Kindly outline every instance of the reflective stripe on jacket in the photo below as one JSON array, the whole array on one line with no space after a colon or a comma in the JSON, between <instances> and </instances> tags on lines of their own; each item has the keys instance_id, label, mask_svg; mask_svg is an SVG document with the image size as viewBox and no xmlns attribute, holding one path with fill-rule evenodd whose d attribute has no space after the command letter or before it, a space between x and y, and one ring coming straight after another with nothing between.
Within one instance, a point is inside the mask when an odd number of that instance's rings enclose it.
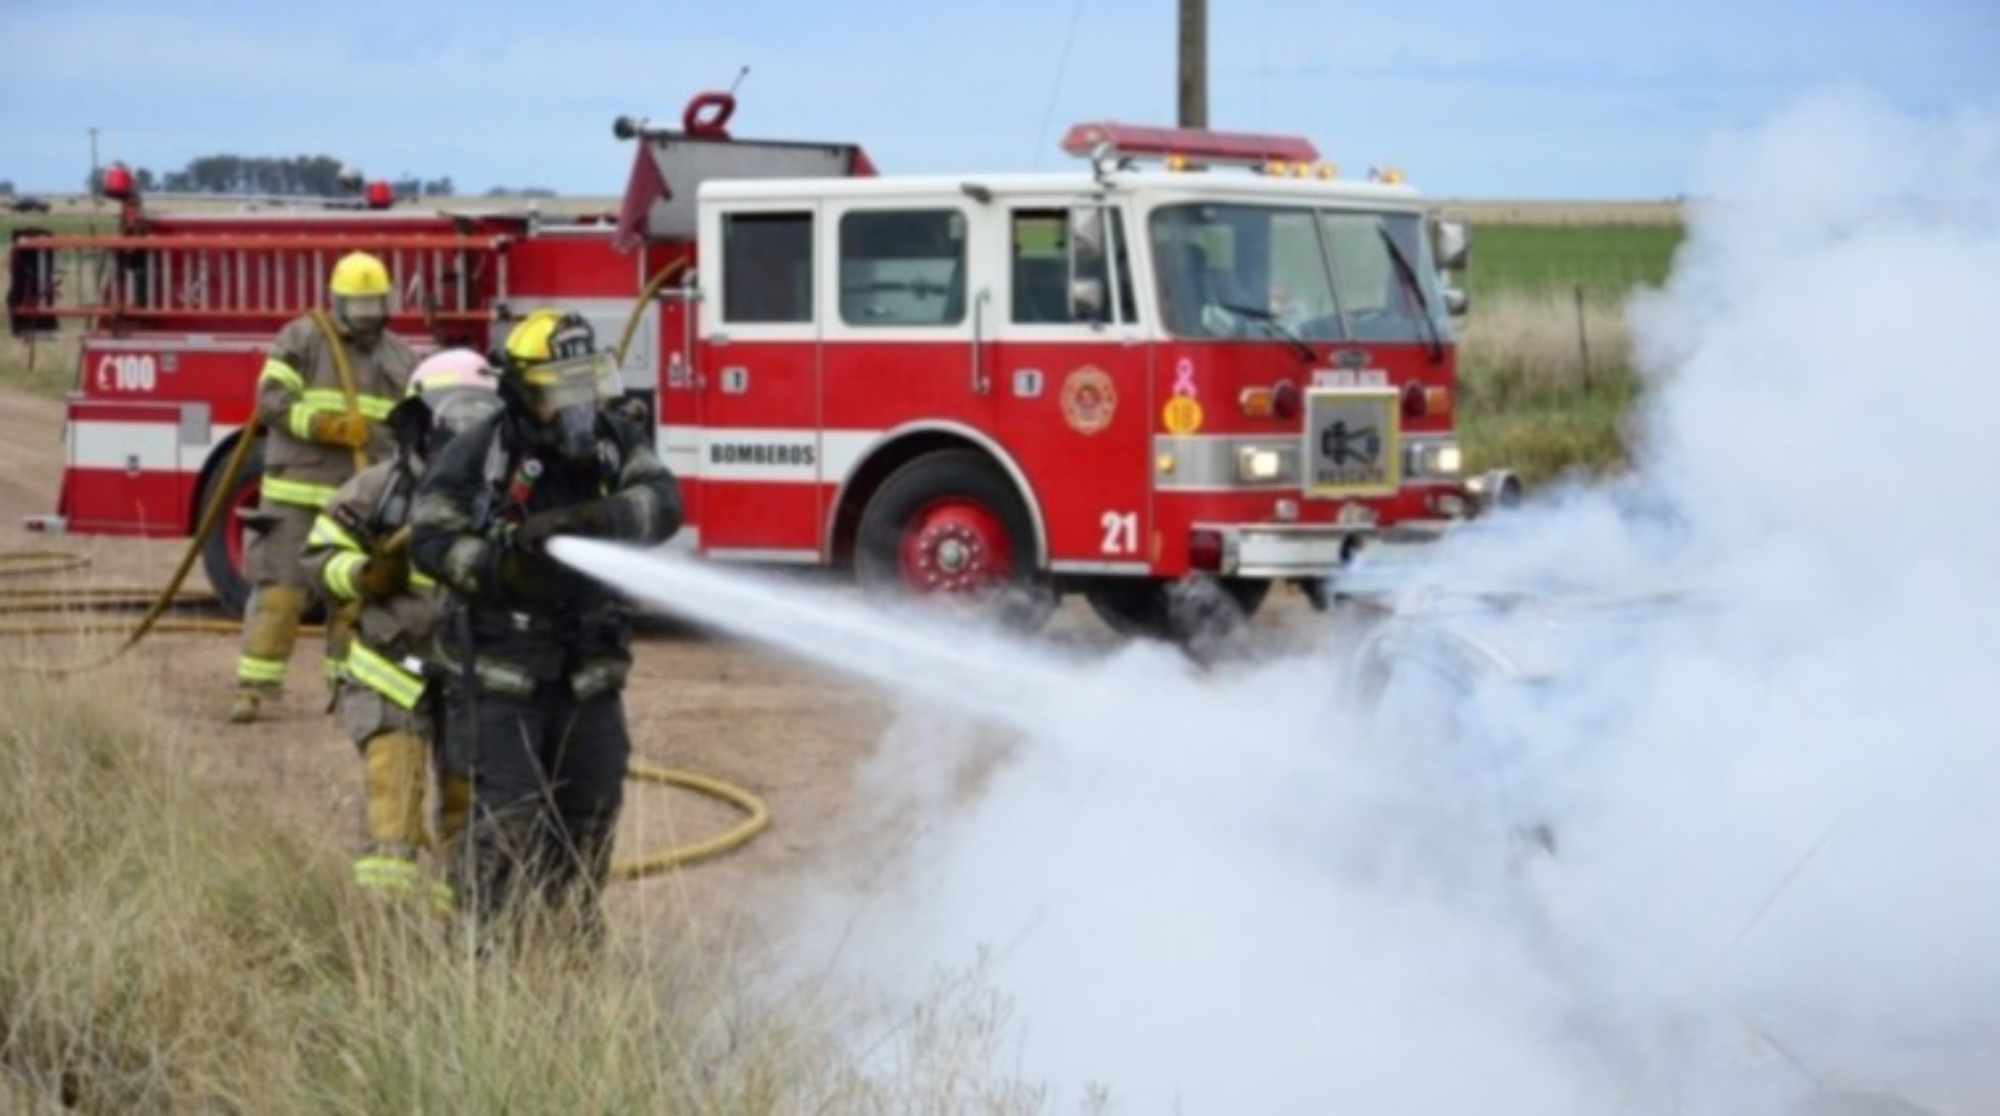
<instances>
[{"instance_id":1,"label":"reflective stripe on jacket","mask_svg":"<svg viewBox=\"0 0 2000 1116\"><path fill-rule=\"evenodd\" d=\"M359 575L375 548L394 535L407 519L416 482L400 461L390 460L371 466L340 487L324 512L316 518L302 557L306 569L336 603L360 601ZM425 685L425 668L434 656L433 642L444 615L444 604L433 580L413 568L408 588L386 599L362 602L342 668L343 676L406 709L420 701Z\"/></svg>"}]
</instances>

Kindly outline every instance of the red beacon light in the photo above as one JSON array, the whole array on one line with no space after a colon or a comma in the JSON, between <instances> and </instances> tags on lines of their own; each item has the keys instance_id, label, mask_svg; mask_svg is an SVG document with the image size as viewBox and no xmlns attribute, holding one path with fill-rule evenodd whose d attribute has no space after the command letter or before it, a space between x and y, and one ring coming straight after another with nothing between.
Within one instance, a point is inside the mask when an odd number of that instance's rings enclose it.
<instances>
[{"instance_id":1,"label":"red beacon light","mask_svg":"<svg viewBox=\"0 0 2000 1116\"><path fill-rule=\"evenodd\" d=\"M112 163L103 173L101 181L102 193L109 198L121 201L128 200L136 196L137 191L136 182L131 171L121 163Z\"/></svg>"},{"instance_id":2,"label":"red beacon light","mask_svg":"<svg viewBox=\"0 0 2000 1116\"><path fill-rule=\"evenodd\" d=\"M368 209L386 209L391 207L395 200L392 188L386 180L377 179L367 183L362 197Z\"/></svg>"},{"instance_id":3,"label":"red beacon light","mask_svg":"<svg viewBox=\"0 0 2000 1116\"><path fill-rule=\"evenodd\" d=\"M1075 157L1158 160L1178 169L1199 166L1231 165L1262 169L1275 164L1311 164L1319 158L1317 148L1304 137L1132 125L1109 122L1093 122L1074 125L1063 138L1062 149Z\"/></svg>"}]
</instances>

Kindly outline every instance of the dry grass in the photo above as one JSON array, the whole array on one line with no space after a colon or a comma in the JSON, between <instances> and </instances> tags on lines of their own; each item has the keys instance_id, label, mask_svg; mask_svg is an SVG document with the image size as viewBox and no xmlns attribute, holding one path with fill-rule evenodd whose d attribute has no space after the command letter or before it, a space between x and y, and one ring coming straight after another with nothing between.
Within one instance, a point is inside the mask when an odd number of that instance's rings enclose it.
<instances>
[{"instance_id":1,"label":"dry grass","mask_svg":"<svg viewBox=\"0 0 2000 1116\"><path fill-rule=\"evenodd\" d=\"M1533 486L1570 473L1601 473L1622 468L1629 461L1624 426L1641 388L1631 369L1631 341L1623 317L1623 299L1585 297L1580 306L1572 294L1507 291L1475 306L1463 330L1459 373L1465 401L1459 425L1472 468L1509 467Z\"/></svg>"},{"instance_id":2,"label":"dry grass","mask_svg":"<svg viewBox=\"0 0 2000 1116\"><path fill-rule=\"evenodd\" d=\"M28 341L18 339L9 334L0 334L0 382L44 397L55 398L62 396L74 381L80 349L80 338L72 332ZM0 296L4 296L5 282L0 279Z\"/></svg>"},{"instance_id":3,"label":"dry grass","mask_svg":"<svg viewBox=\"0 0 2000 1116\"><path fill-rule=\"evenodd\" d=\"M727 942L614 933L605 947L588 952L546 925L515 928L525 946L478 957L463 930L422 903L388 903L352 890L342 851L312 845L247 802L222 798L189 777L188 742L160 738L139 719L154 681L120 669L71 684L0 673L0 896L0 1102L9 1112L440 1113L475 1112L956 1113L1041 1111L1042 1092L993 1071L1006 1012L968 978L901 1018L855 1018L823 991L791 989L765 996L731 978L758 968ZM111 685L131 701L93 701Z\"/></svg>"}]
</instances>

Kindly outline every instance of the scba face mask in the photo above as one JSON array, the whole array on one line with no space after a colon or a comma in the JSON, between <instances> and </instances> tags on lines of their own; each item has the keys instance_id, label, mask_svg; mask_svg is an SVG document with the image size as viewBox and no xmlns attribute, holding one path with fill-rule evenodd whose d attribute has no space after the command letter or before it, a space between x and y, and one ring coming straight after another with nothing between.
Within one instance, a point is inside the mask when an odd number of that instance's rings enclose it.
<instances>
[{"instance_id":1,"label":"scba face mask","mask_svg":"<svg viewBox=\"0 0 2000 1116\"><path fill-rule=\"evenodd\" d=\"M490 390L458 389L436 394L435 398L428 397L434 418L432 438L433 449L440 447L452 437L465 432L501 409L502 403L496 394Z\"/></svg>"},{"instance_id":2,"label":"scba face mask","mask_svg":"<svg viewBox=\"0 0 2000 1116\"><path fill-rule=\"evenodd\" d=\"M594 457L596 450L596 418L601 402L619 395L619 377L608 354L588 353L578 356L546 362L530 368L523 377L527 407L533 420L547 432L556 451L567 460L579 461Z\"/></svg>"},{"instance_id":3,"label":"scba face mask","mask_svg":"<svg viewBox=\"0 0 2000 1116\"><path fill-rule=\"evenodd\" d=\"M362 338L371 338L380 334L385 327L388 314L386 297L377 295L364 296L345 296L337 298L335 308L337 318L344 332L353 337Z\"/></svg>"}]
</instances>

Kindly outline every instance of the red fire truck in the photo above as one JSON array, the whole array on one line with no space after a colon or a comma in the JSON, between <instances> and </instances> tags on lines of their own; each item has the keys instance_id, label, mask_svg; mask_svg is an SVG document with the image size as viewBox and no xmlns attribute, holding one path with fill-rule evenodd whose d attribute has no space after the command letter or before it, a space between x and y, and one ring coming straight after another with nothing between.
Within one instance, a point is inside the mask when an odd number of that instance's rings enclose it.
<instances>
[{"instance_id":1,"label":"red fire truck","mask_svg":"<svg viewBox=\"0 0 2000 1116\"><path fill-rule=\"evenodd\" d=\"M521 316L543 305L576 309L617 345L625 388L656 419L658 449L682 482L689 524L674 543L712 560L831 567L885 593L995 595L1040 615L1063 592L1079 592L1118 629L1172 635L1192 586L1253 612L1274 582L1295 581L1322 603L1328 581L1368 539L1433 535L1516 490L1508 475L1464 476L1452 422L1456 390L1452 318L1465 301L1442 277L1465 263L1465 230L1430 218L1424 201L1392 172L1343 181L1303 138L1100 124L1077 125L1063 143L1082 163L1067 173L881 176L856 145L745 140L730 136L731 95L702 94L672 128L621 117L615 130L637 153L621 212L587 216L392 205L377 192L350 207L197 214L149 211L117 168L106 179L123 208L117 235L18 235L8 310L17 336L82 324L81 358L67 410L67 461L55 514L30 523L50 531L190 537L247 420L264 347L282 323L320 302L331 262L356 248L380 255L396 283L391 327L419 346L493 346ZM231 519L205 543L205 570L225 602L241 604L241 528ZM255 500L256 455L226 498L243 508Z\"/></svg>"}]
</instances>

